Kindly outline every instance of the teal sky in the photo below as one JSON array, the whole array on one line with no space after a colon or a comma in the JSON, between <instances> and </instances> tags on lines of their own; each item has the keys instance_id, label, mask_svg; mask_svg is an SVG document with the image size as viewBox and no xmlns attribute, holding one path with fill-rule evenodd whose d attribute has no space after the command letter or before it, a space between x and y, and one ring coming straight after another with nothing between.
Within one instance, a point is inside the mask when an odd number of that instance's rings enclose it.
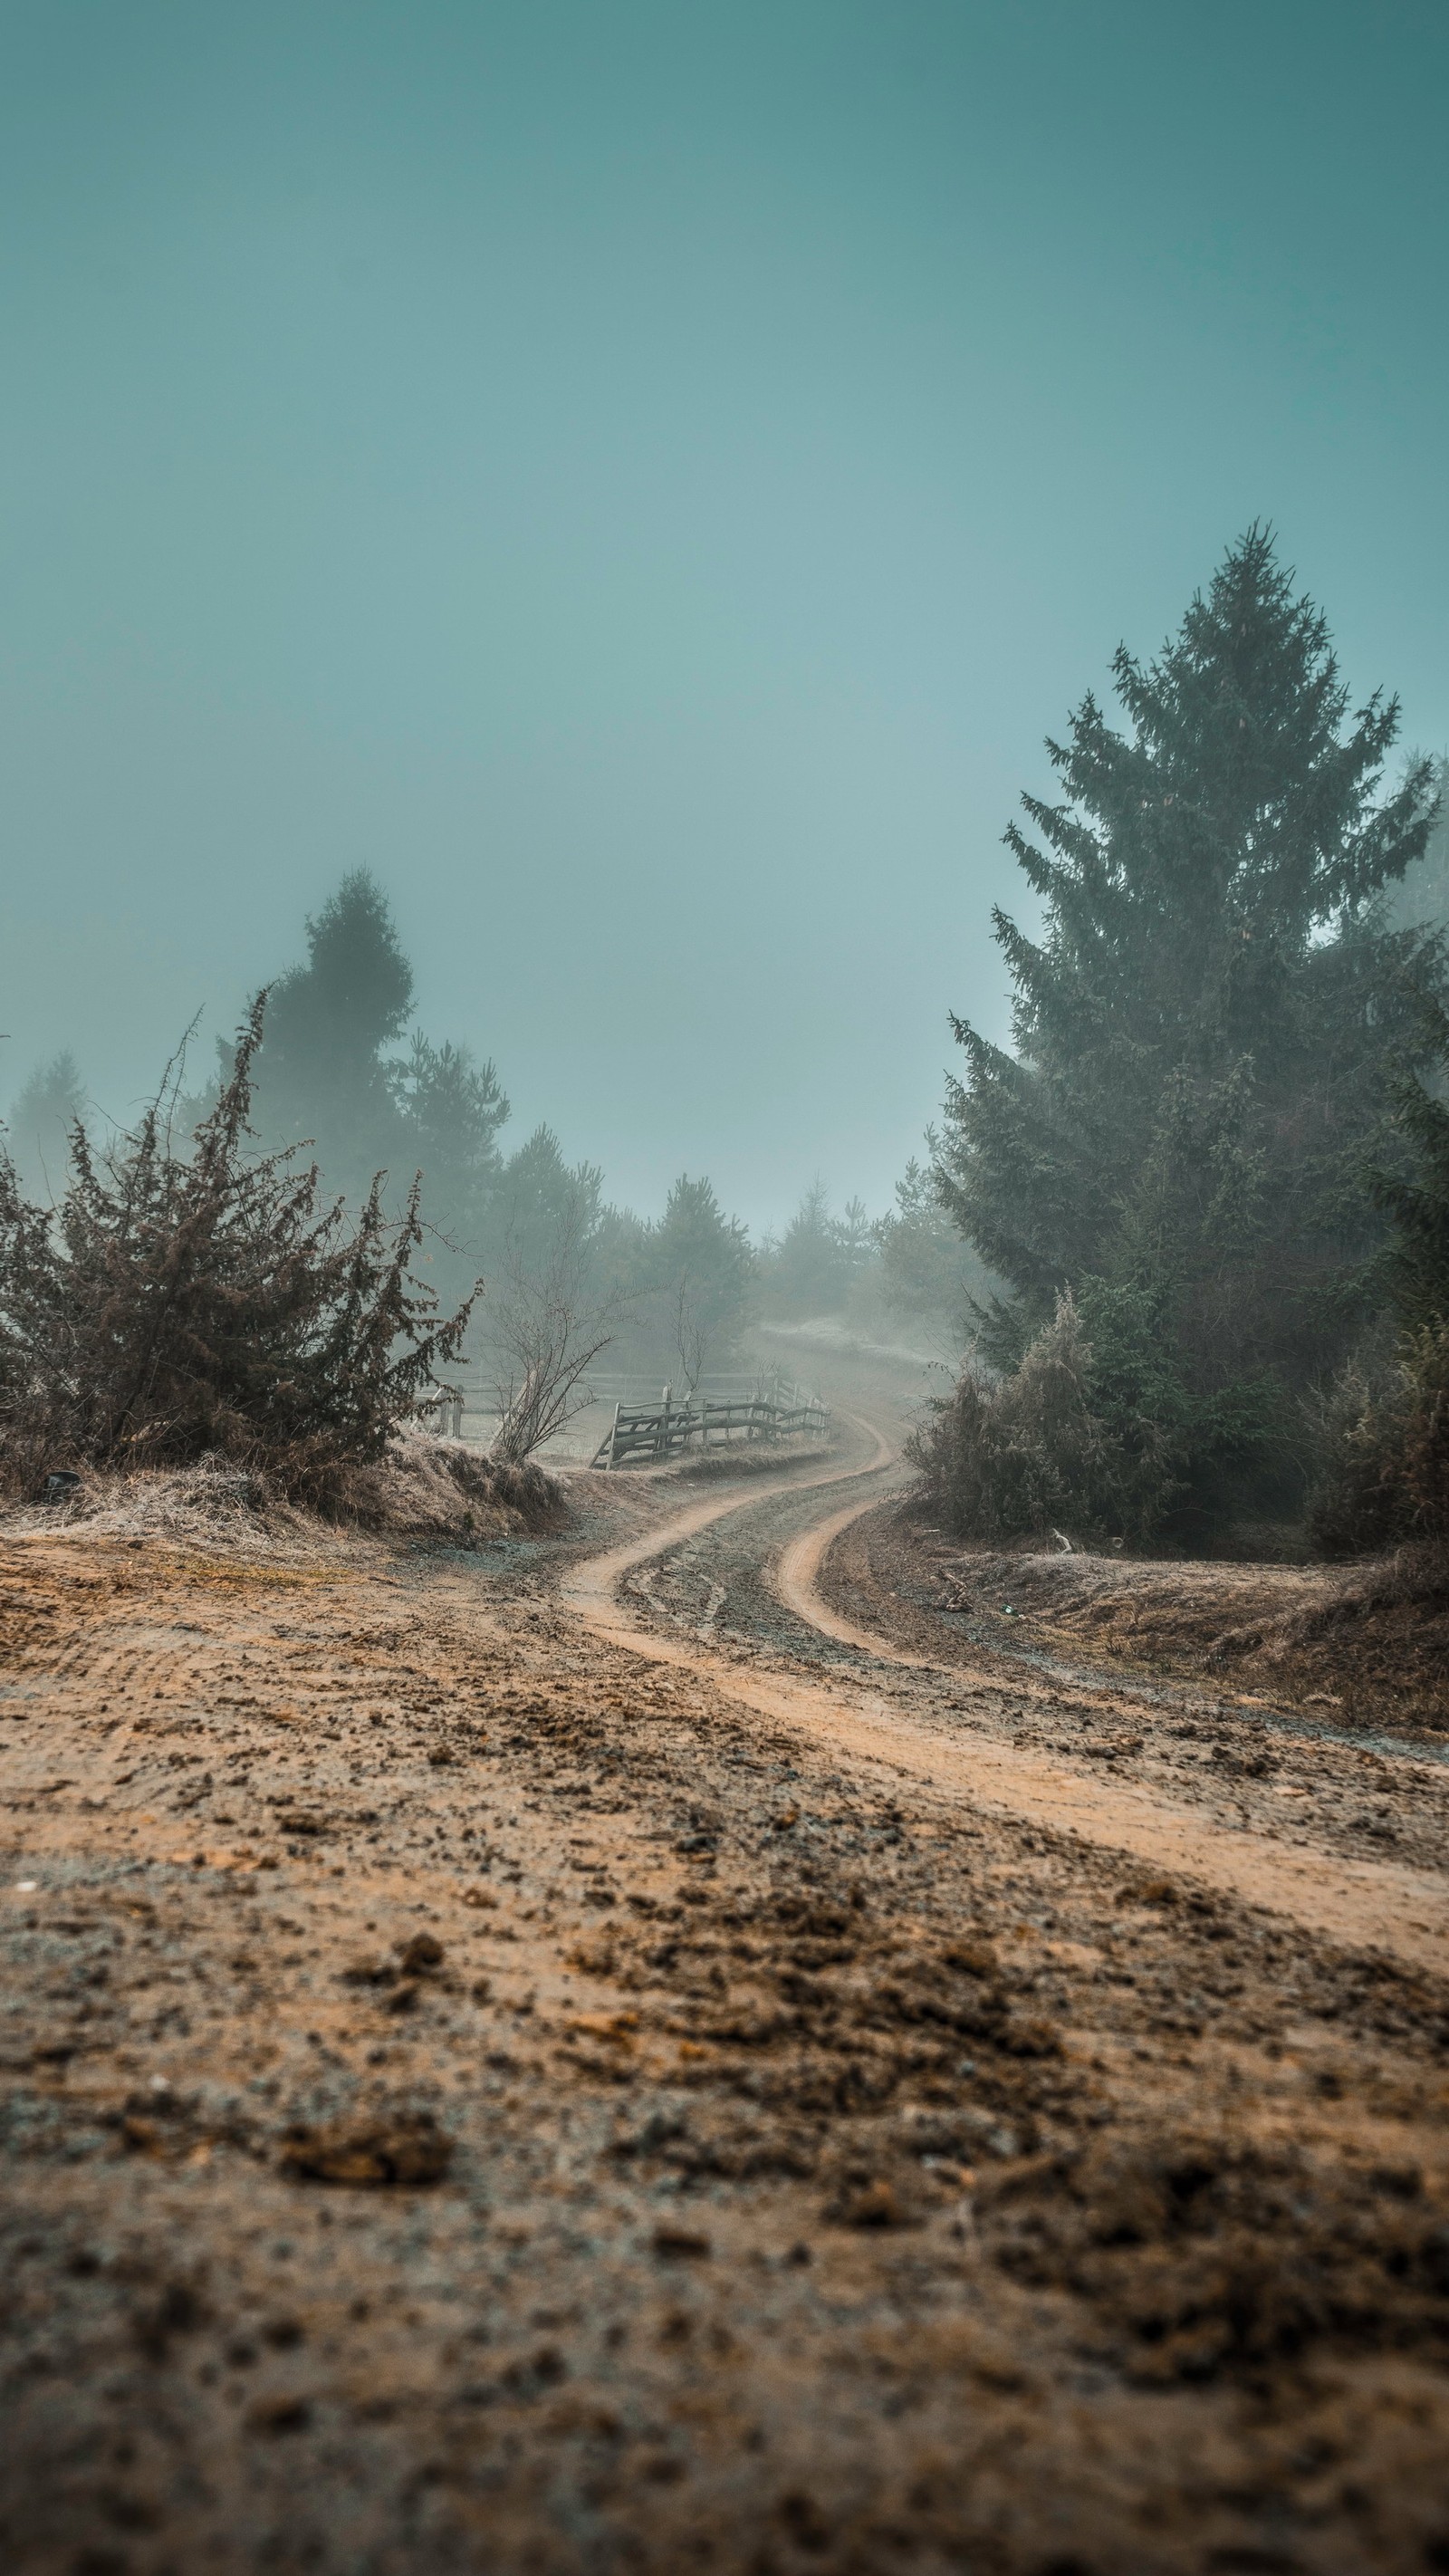
<instances>
[{"instance_id":1,"label":"teal sky","mask_svg":"<svg viewBox=\"0 0 1449 2576\"><path fill-rule=\"evenodd\" d=\"M135 1103L195 1009L225 1028L252 986L300 952L303 919L348 866L370 863L392 892L428 1029L495 1054L522 1129L542 1116L647 1213L678 1169L703 1170L755 1225L782 1217L814 1173L879 1207L940 1098L951 1006L1001 1031L1006 1013L988 906L1018 898L1000 835L1022 785L1045 785L1042 743L1123 638L1150 651L1245 523L1263 515L1332 621L1350 685L1398 690L1409 743L1448 740L1449 9L1309 0L1098 6L1091 0L775 0L348 6L46 4L0 10L0 1027L0 1100L66 1043L108 1109Z\"/></svg>"}]
</instances>

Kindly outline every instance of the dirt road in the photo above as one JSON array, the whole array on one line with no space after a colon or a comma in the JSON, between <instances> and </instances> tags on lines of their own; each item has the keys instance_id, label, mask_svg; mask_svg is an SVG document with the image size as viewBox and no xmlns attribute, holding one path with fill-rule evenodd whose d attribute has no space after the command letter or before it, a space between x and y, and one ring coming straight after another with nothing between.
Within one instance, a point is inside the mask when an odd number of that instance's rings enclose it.
<instances>
[{"instance_id":1,"label":"dirt road","mask_svg":"<svg viewBox=\"0 0 1449 2576\"><path fill-rule=\"evenodd\" d=\"M1194 1718L1177 1695L1126 1731L1130 1693L937 1652L930 1618L894 1664L856 1642L892 1615L849 1526L814 1571L822 1524L893 1481L862 1434L851 1452L737 1496L645 1479L580 1479L572 1534L474 1556L288 1533L183 1544L76 1534L0 1540L0 1937L4 1946L0 2558L27 2576L615 2571L1040 2576L1434 2569L1448 2565L1449 2008L1434 1850L1417 1842L1422 1763L1372 1775L1402 1839L1331 1923L1320 1863L1357 1857L1335 1780L1359 1748L1284 1736L1262 1775L1200 1758L1263 1733L1251 1711ZM1271 1902L1203 1859L1261 1839L1235 1820L1257 1798L1276 1829ZM1286 1829L1265 1802L1313 1765L1312 1819ZM1075 1805L1101 1739L1114 1831ZM1145 1858L1120 1820L1164 1819ZM1170 1819L1199 1839L1164 1861Z\"/></svg>"},{"instance_id":2,"label":"dirt road","mask_svg":"<svg viewBox=\"0 0 1449 2576\"><path fill-rule=\"evenodd\" d=\"M796 1481L767 1498L738 1493L693 1503L647 1534L590 1561L562 1595L600 1637L708 1676L760 1713L798 1727L821 1746L909 1777L938 1794L1088 1840L1125 1858L1170 1868L1341 1941L1377 1946L1411 1965L1449 1976L1449 1769L1405 1745L1391 1758L1357 1744L1326 1746L1323 1734L1279 1722L1266 1742L1263 1720L1194 1694L1180 1704L1116 1680L1045 1689L1041 1673L998 1654L987 1666L942 1662L839 1607L821 1587L834 1545L906 1478L892 1442L862 1417L845 1417L847 1462ZM1343 1851L1345 1801L1358 1827L1381 1830L1385 1819L1362 1810L1365 1795L1383 1796L1387 1776L1409 1791L1413 1815L1393 1838L1412 1841L1425 1866ZM1215 1720L1214 1750L1250 1746L1231 1770L1171 1760L1197 1730L1184 1705ZM1022 1729L1046 1715L1057 1725L1074 1715L1091 1723L1077 1742L1042 1750ZM711 1649L726 1616L735 1666ZM801 1678L825 1664L828 1684ZM1098 1776L1084 1776L1084 1750Z\"/></svg>"}]
</instances>

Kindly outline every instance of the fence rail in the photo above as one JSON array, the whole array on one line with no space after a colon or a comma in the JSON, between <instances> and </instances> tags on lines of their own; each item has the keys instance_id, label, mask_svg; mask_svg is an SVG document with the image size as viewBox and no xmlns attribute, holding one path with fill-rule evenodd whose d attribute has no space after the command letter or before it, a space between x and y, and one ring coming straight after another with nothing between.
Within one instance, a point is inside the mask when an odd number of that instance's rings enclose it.
<instances>
[{"instance_id":1,"label":"fence rail","mask_svg":"<svg viewBox=\"0 0 1449 2576\"><path fill-rule=\"evenodd\" d=\"M676 1404L666 1386L659 1405L647 1408L616 1406L612 1426L590 1462L594 1468L613 1469L637 1458L666 1459L695 1445L701 1450L735 1441L774 1440L806 1431L823 1433L829 1425L828 1409L814 1396L802 1396L798 1387L783 1392L778 1400L757 1395L740 1401L717 1401L698 1396Z\"/></svg>"},{"instance_id":2,"label":"fence rail","mask_svg":"<svg viewBox=\"0 0 1449 2576\"><path fill-rule=\"evenodd\" d=\"M589 1462L595 1468L619 1467L632 1460L665 1459L694 1447L701 1450L737 1442L771 1441L806 1432L822 1434L829 1428L829 1412L820 1399L797 1384L780 1383L767 1395L755 1380L752 1393L738 1397L708 1397L699 1392L680 1403L666 1385L659 1400L646 1405L619 1400L614 1404L612 1425ZM493 1413L490 1393L455 1381L424 1407L424 1418L435 1433L456 1440L464 1438L464 1413Z\"/></svg>"}]
</instances>

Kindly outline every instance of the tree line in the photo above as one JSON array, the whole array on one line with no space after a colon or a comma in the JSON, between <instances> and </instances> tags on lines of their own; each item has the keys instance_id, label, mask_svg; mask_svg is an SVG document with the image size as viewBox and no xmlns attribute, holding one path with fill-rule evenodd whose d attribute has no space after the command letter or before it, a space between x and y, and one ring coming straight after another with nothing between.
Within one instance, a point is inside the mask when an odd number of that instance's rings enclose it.
<instances>
[{"instance_id":1,"label":"tree line","mask_svg":"<svg viewBox=\"0 0 1449 2576\"><path fill-rule=\"evenodd\" d=\"M543 1277L566 1243L580 1250L589 1301L610 1311L613 1365L692 1373L691 1353L715 1368L734 1365L753 1320L847 1314L865 1331L889 1321L923 1324L933 1344L960 1343L969 1293L986 1275L939 1205L927 1165L911 1162L886 1216L874 1220L857 1196L836 1213L823 1181L810 1183L784 1229L755 1243L703 1174L679 1174L655 1220L611 1202L600 1166L570 1161L555 1130L542 1123L509 1151L510 1102L494 1062L454 1039L434 1040L414 1024L414 976L385 891L368 870L349 872L305 926L305 957L273 978L248 1072L248 1120L259 1147L316 1161L322 1186L359 1210L380 1173L385 1209L400 1218L415 1176L419 1182L420 1266L442 1299L462 1299L478 1281ZM9 1147L19 1186L38 1206L61 1200L69 1177L74 1126L93 1124L75 1054L66 1049L31 1073L9 1112ZM184 1136L209 1115L235 1070L237 1042L218 1040L211 1081L189 1090L184 1059L169 1115ZM487 1339L487 1293L471 1337Z\"/></svg>"},{"instance_id":2,"label":"tree line","mask_svg":"<svg viewBox=\"0 0 1449 2576\"><path fill-rule=\"evenodd\" d=\"M817 1181L780 1235L755 1245L703 1174L679 1174L653 1221L610 1203L599 1167L571 1161L547 1124L508 1150L509 1102L493 1062L414 1025L414 978L384 889L361 869L346 876L306 925L306 956L274 978L197 1089L184 1047L136 1128L114 1129L90 1114L69 1052L37 1069L16 1101L0 1157L0 1479L12 1487L72 1461L149 1464L218 1451L266 1458L283 1483L318 1500L342 1491L347 1460L376 1460L390 1437L466 1361L491 1381L499 1417L494 1454L514 1463L534 1453L586 1398L593 1364L662 1375L688 1395L708 1373L738 1366L756 1319L841 1314L868 1331L890 1314L958 1339L967 1287L985 1276L913 1164L886 1219L873 1222L857 1198L837 1216Z\"/></svg>"}]
</instances>

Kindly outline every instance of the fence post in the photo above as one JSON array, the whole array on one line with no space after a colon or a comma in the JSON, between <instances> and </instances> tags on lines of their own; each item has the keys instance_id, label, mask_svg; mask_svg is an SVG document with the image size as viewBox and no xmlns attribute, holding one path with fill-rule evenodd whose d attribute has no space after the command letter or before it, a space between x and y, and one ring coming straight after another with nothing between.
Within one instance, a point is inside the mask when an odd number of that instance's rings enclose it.
<instances>
[{"instance_id":1,"label":"fence post","mask_svg":"<svg viewBox=\"0 0 1449 2576\"><path fill-rule=\"evenodd\" d=\"M609 1449L607 1465L610 1470L614 1469L620 1409L620 1402L616 1400L609 1442Z\"/></svg>"}]
</instances>

